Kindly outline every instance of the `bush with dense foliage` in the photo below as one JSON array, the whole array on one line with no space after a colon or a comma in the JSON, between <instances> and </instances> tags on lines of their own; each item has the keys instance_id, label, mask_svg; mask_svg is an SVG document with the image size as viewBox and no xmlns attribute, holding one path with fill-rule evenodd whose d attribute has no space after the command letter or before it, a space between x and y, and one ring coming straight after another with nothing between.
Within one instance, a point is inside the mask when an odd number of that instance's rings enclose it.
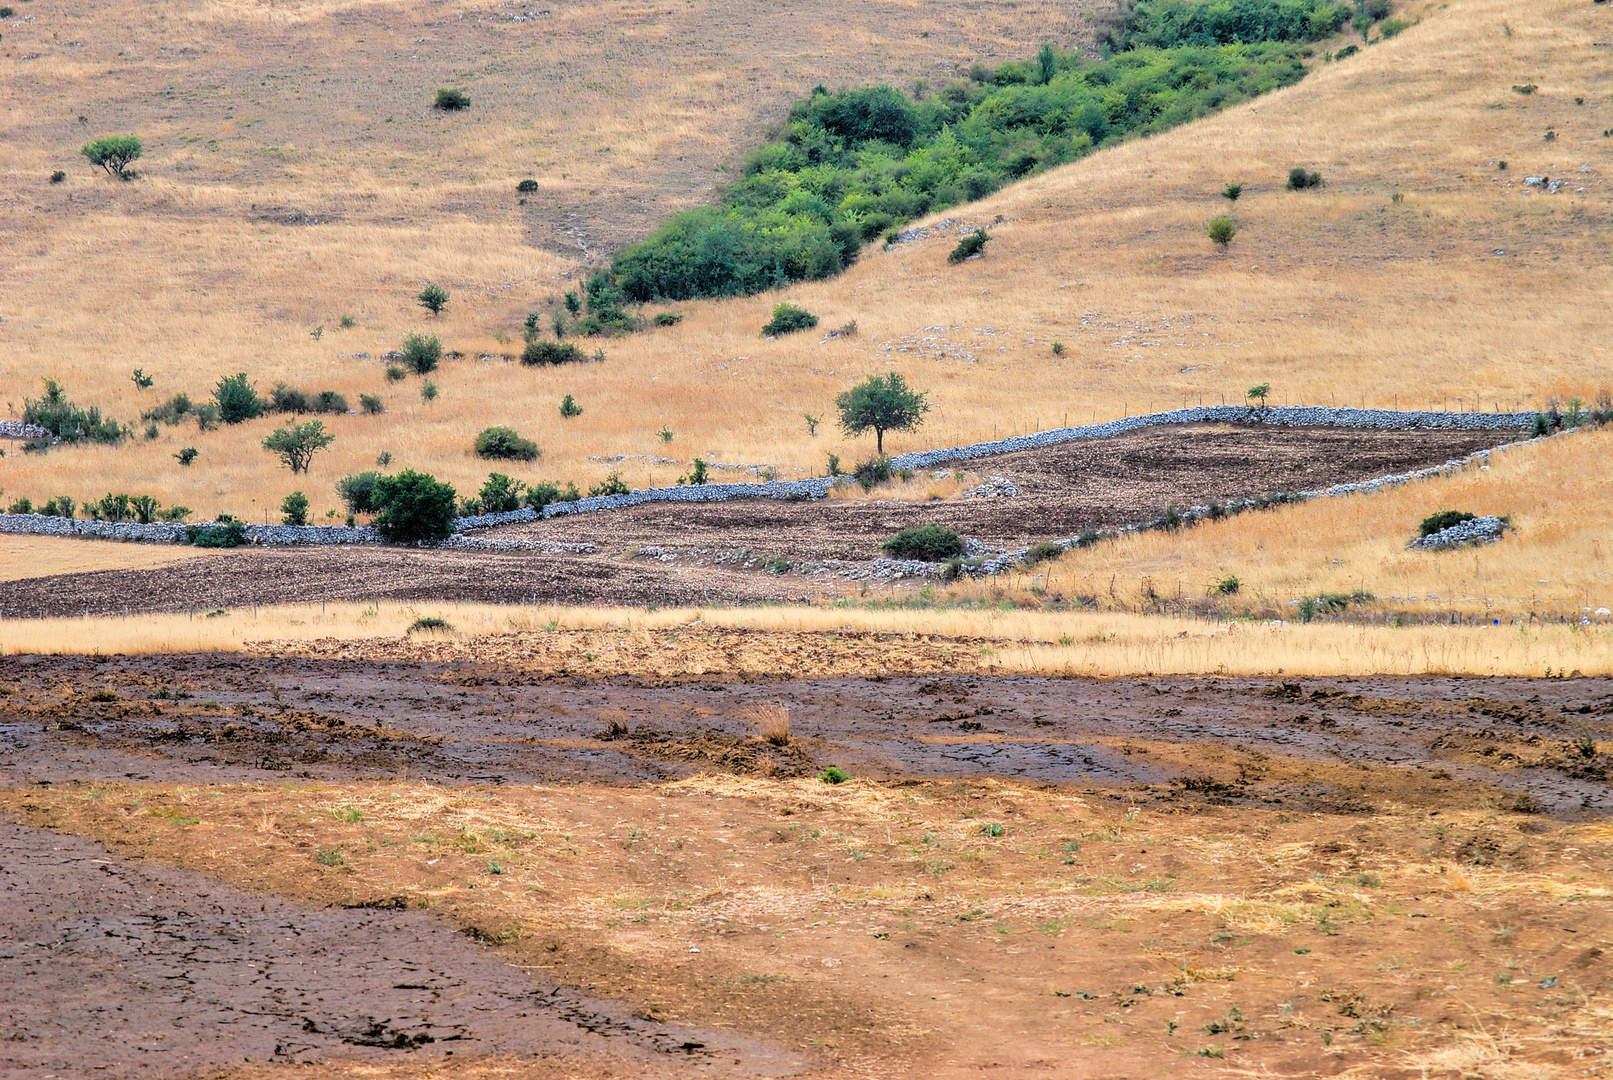
<instances>
[{"instance_id":1,"label":"bush with dense foliage","mask_svg":"<svg viewBox=\"0 0 1613 1080\"><path fill-rule=\"evenodd\" d=\"M949 263L957 264L983 252L984 247L991 238L984 228L978 228L962 237L948 257Z\"/></svg>"},{"instance_id":2,"label":"bush with dense foliage","mask_svg":"<svg viewBox=\"0 0 1613 1080\"><path fill-rule=\"evenodd\" d=\"M638 302L750 294L794 281L824 278L845 268L865 243L914 218L987 195L1005 183L1076 158L1133 135L1158 132L1303 78L1302 36L1290 37L1289 23L1280 19L1251 39L1257 21L1244 20L1234 32L1241 44L1132 45L1096 59L1047 47L1033 63L1006 63L917 102L885 85L833 93L821 88L792 108L775 140L749 154L738 180L724 192L719 205L676 213L647 238L617 253L610 273L624 297ZM1334 6L1300 2L1312 14ZM1270 0L1285 10L1296 0ZM1232 0L1235 8L1258 0Z\"/></svg>"},{"instance_id":3,"label":"bush with dense foliage","mask_svg":"<svg viewBox=\"0 0 1613 1080\"><path fill-rule=\"evenodd\" d=\"M455 88L440 88L435 92L433 108L443 111L458 111L468 108L472 102L465 92Z\"/></svg>"},{"instance_id":4,"label":"bush with dense foliage","mask_svg":"<svg viewBox=\"0 0 1613 1080\"><path fill-rule=\"evenodd\" d=\"M478 457L491 460L507 460L532 461L540 457L542 452L535 442L520 435L513 429L506 426L494 426L483 430L476 438L474 448Z\"/></svg>"},{"instance_id":5,"label":"bush with dense foliage","mask_svg":"<svg viewBox=\"0 0 1613 1080\"><path fill-rule=\"evenodd\" d=\"M351 514L370 514L375 512L374 491L382 475L374 470L345 477L336 483L335 490Z\"/></svg>"},{"instance_id":6,"label":"bush with dense foliage","mask_svg":"<svg viewBox=\"0 0 1613 1080\"><path fill-rule=\"evenodd\" d=\"M303 526L308 524L309 499L302 491L294 491L283 499L281 506L282 518L282 524L290 526Z\"/></svg>"},{"instance_id":7,"label":"bush with dense foliage","mask_svg":"<svg viewBox=\"0 0 1613 1080\"><path fill-rule=\"evenodd\" d=\"M348 402L340 393L330 390L315 393L303 391L280 383L272 390L266 405L266 411L295 414L324 413L339 414L349 412Z\"/></svg>"},{"instance_id":8,"label":"bush with dense foliage","mask_svg":"<svg viewBox=\"0 0 1613 1080\"><path fill-rule=\"evenodd\" d=\"M555 484L548 482L540 482L527 489L524 499L525 505L540 512L549 504L564 501L574 502L582 497L574 482L569 482L564 492Z\"/></svg>"},{"instance_id":9,"label":"bush with dense foliage","mask_svg":"<svg viewBox=\"0 0 1613 1080\"><path fill-rule=\"evenodd\" d=\"M258 417L263 412L264 402L257 395L254 386L249 382L245 372L220 379L214 391L218 419L229 424L234 424Z\"/></svg>"},{"instance_id":10,"label":"bush with dense foliage","mask_svg":"<svg viewBox=\"0 0 1613 1080\"><path fill-rule=\"evenodd\" d=\"M69 444L82 442L117 443L125 437L127 430L118 422L102 416L98 407L80 408L67 399L65 389L53 379L47 378L43 380L44 394L41 399L25 399L22 421L50 431L52 438L34 440L24 444L25 451L36 452L48 449L56 439Z\"/></svg>"},{"instance_id":11,"label":"bush with dense foliage","mask_svg":"<svg viewBox=\"0 0 1613 1080\"><path fill-rule=\"evenodd\" d=\"M489 474L478 495L478 504L481 513L498 513L518 510L522 504L522 494L526 487L525 483L501 473L494 472Z\"/></svg>"},{"instance_id":12,"label":"bush with dense foliage","mask_svg":"<svg viewBox=\"0 0 1613 1080\"><path fill-rule=\"evenodd\" d=\"M404 543L418 543L439 541L451 535L456 506L457 493L451 485L437 481L432 475L406 470L396 476L381 476L375 482L372 499L376 512L371 525L389 541Z\"/></svg>"},{"instance_id":13,"label":"bush with dense foliage","mask_svg":"<svg viewBox=\"0 0 1613 1080\"><path fill-rule=\"evenodd\" d=\"M1187 0L1138 0L1130 4L1123 3L1100 29L1100 37L1114 52L1145 47L1156 48L1315 41L1334 33L1349 22L1353 13L1349 5L1331 0L1215 0L1209 3Z\"/></svg>"},{"instance_id":14,"label":"bush with dense foliage","mask_svg":"<svg viewBox=\"0 0 1613 1080\"><path fill-rule=\"evenodd\" d=\"M774 307L770 320L762 329L763 336L773 336L810 329L818 325L818 318L801 307L783 301Z\"/></svg>"},{"instance_id":15,"label":"bush with dense foliage","mask_svg":"<svg viewBox=\"0 0 1613 1080\"><path fill-rule=\"evenodd\" d=\"M217 523L212 524L188 525L186 529L186 542L195 546L207 548L231 548L241 546L248 542L244 523L233 519L221 516Z\"/></svg>"},{"instance_id":16,"label":"bush with dense foliage","mask_svg":"<svg viewBox=\"0 0 1613 1080\"><path fill-rule=\"evenodd\" d=\"M936 562L962 556L966 550L962 539L956 531L943 526L931 524L902 531L884 541L881 548L892 558L909 559Z\"/></svg>"},{"instance_id":17,"label":"bush with dense foliage","mask_svg":"<svg viewBox=\"0 0 1613 1080\"><path fill-rule=\"evenodd\" d=\"M528 339L521 356L521 363L528 366L548 366L586 361L587 357L575 344L567 342L553 342L535 336Z\"/></svg>"},{"instance_id":18,"label":"bush with dense foliage","mask_svg":"<svg viewBox=\"0 0 1613 1080\"><path fill-rule=\"evenodd\" d=\"M440 339L433 335L424 335L411 333L405 337L399 350L403 364L410 370L419 375L429 374L438 366L443 356L443 348Z\"/></svg>"}]
</instances>

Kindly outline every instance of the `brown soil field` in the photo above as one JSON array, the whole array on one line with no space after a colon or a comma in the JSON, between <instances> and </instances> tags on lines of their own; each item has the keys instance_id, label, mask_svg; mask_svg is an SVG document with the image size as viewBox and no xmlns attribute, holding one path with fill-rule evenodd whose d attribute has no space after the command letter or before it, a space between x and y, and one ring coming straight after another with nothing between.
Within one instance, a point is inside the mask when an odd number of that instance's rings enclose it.
<instances>
[{"instance_id":1,"label":"brown soil field","mask_svg":"<svg viewBox=\"0 0 1613 1080\"><path fill-rule=\"evenodd\" d=\"M1609 680L1045 680L969 676L734 682L552 679L500 665L179 656L98 661L8 657L0 666L7 893L31 902L7 907L6 969L61 989L51 1008L0 992L7 1068L143 1065L144 1075L511 1076L678 1075L685 1065L730 1075L976 1075L984 1068L1047 1076L1198 1075L1484 1077L1597 1075L1610 1019ZM782 747L755 733L788 716ZM831 763L852 776L836 786L812 775Z\"/></svg>"},{"instance_id":2,"label":"brown soil field","mask_svg":"<svg viewBox=\"0 0 1613 1080\"><path fill-rule=\"evenodd\" d=\"M1019 544L1152 518L1167 507L1313 488L1436 465L1506 440L1506 432L1349 431L1253 427L1154 428L1115 439L1075 443L962 463L971 474L1001 476L1020 486L1020 496L998 499L785 501L768 499L696 504L657 504L482 531L483 537L595 542L602 549L595 555L413 550L371 547L235 551L210 555L206 560L0 581L0 613L12 618L222 609L290 602L436 598L484 602L684 606L714 603L790 602L844 594L856 587L842 578L812 575L813 564L824 559L865 561L880 555L880 542L903 528L937 522L988 542ZM665 549L665 558L634 557L647 545ZM783 559L790 573L770 573L766 564Z\"/></svg>"}]
</instances>

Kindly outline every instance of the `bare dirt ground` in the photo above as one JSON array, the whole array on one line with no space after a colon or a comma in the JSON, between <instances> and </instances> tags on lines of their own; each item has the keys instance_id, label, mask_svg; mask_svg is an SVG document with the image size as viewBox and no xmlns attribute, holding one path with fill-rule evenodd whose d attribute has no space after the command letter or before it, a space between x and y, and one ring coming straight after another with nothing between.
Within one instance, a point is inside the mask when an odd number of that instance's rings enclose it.
<instances>
[{"instance_id":1,"label":"bare dirt ground","mask_svg":"<svg viewBox=\"0 0 1613 1080\"><path fill-rule=\"evenodd\" d=\"M145 1034L101 1059L156 1075L277 1076L288 1061L318 1061L298 1076L530 1076L676 1073L683 1042L705 1042L700 1060L734 1074L1134 1076L1138 1075L1600 1076L1609 1022L1613 834L1607 825L1613 684L1606 680L1066 680L939 677L736 683L577 682L491 665L178 656L141 659L8 658L0 670L8 895L8 966L60 989L63 1005L42 1008L0 990L9 1068L80 1067L113 1032ZM758 739L754 717L763 704L789 710L791 737L782 747ZM609 1048L576 1029L578 1015L614 1017ZM96 1019L88 1042L63 1036L81 1014ZM853 777L835 786L811 775L831 763ZM461 1025L480 1041L448 1043Z\"/></svg>"},{"instance_id":2,"label":"bare dirt ground","mask_svg":"<svg viewBox=\"0 0 1613 1080\"><path fill-rule=\"evenodd\" d=\"M1 821L0 979L6 987L28 987L27 995L0 994L0 1076L85 1075L126 1076L181 1075L227 1062L383 1061L400 1055L450 1061L455 1054L544 1059L546 1064L592 1071L607 1067L663 1073L778 1075L801 1070L800 1056L757 1051L750 1041L646 1020L618 1005L538 982L517 968L501 963L438 919L385 906L325 908L242 891L207 876L120 856L91 841Z\"/></svg>"},{"instance_id":3,"label":"bare dirt ground","mask_svg":"<svg viewBox=\"0 0 1613 1080\"><path fill-rule=\"evenodd\" d=\"M1006 477L1021 489L1018 497L925 502L740 500L726 503L650 505L481 532L482 537L595 542L601 550L592 556L367 548L243 551L186 564L0 581L0 613L12 618L225 608L298 601L442 598L481 602L654 605L785 602L846 591L846 580L812 575L813 563L826 559L865 561L880 555L880 542L902 528L938 522L989 543L1018 544L1151 518L1166 508L1273 492L1311 489L1434 465L1504 441L1505 433L1353 431L1214 426L1146 430L1115 439L1075 443L965 463L972 474ZM764 568L781 559L793 570L779 575ZM659 558L638 555L650 545L664 550Z\"/></svg>"},{"instance_id":4,"label":"bare dirt ground","mask_svg":"<svg viewBox=\"0 0 1613 1080\"><path fill-rule=\"evenodd\" d=\"M1012 546L1150 519L1166 509L1282 491L1306 490L1434 465L1509 440L1508 434L1493 432L1354 431L1338 429L1202 426L1145 429L1119 438L1067 443L1042 449L957 463L953 468L1012 481L1020 495L1009 498L914 502L830 500L810 503L764 500L699 505L652 504L605 515L564 516L497 531L496 535L593 542L610 551L629 555L645 545L723 553L738 549L797 562L823 559L866 560L879 556L881 542L900 529L938 522L984 542Z\"/></svg>"}]
</instances>

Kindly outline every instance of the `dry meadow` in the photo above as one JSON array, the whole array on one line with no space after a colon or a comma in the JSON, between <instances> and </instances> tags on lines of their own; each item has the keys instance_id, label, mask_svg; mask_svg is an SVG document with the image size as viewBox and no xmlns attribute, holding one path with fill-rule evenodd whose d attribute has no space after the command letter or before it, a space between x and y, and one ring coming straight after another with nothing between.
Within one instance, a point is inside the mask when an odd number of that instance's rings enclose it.
<instances>
[{"instance_id":1,"label":"dry meadow","mask_svg":"<svg viewBox=\"0 0 1613 1080\"><path fill-rule=\"evenodd\" d=\"M638 191L661 192L656 208L612 240L642 232L665 211L710 197L710 183L811 82L940 80L970 59L1023 55L1043 36L1074 44L1080 27L1037 6L869 6L848 35L830 35L821 15L694 5L670 15L624 7L557 9L537 22L511 22L509 10L375 5L38 6L4 33L12 194L0 218L7 282L0 390L15 409L49 375L123 420L177 389L202 397L221 374L385 397L388 414L331 419L338 442L295 479L258 447L272 420L200 434L190 425L114 448L78 448L0 461L7 497L148 490L170 503L264 520L293 487L309 491L316 515L337 506L331 483L389 451L395 466L427 469L470 490L487 470L468 450L481 427L507 422L540 442L545 456L522 475L590 483L614 469L631 485L671 482L692 459L776 467L786 476L821 472L827 452L853 462L870 450L801 419L829 414L834 393L872 371L899 370L937 402L921 432L893 439L894 450L950 444L1190 402L1238 401L1249 384L1271 381L1274 401L1470 408L1525 407L1603 391L1609 263L1596 225L1606 215L1610 89L1591 6L1470 0L1412 10L1418 25L1341 63L1319 63L1303 83L1161 137L1133 142L1010 188L954 216L996 226L986 259L948 268L946 237L870 252L844 277L787 291L832 327L856 321L857 337L760 339L756 331L779 296L686 305L680 326L602 343L605 363L536 372L510 362L523 316L575 281L585 264L545 213L622 222ZM441 396L424 403L416 380L389 386L375 357L413 330L431 330L462 354L434 375ZM152 148L131 185L96 176L74 151L90 134L137 128ZM1227 181L1243 181L1238 239L1222 254L1201 233ZM462 115L431 112L433 86L466 85L476 103ZM411 303L423 280L442 282L455 297L438 321ZM1320 169L1327 182L1315 193L1282 190L1292 164ZM779 54L726 68L755 36ZM1550 196L1522 183L1541 174L1568 182ZM541 190L520 206L512 184L530 174ZM586 411L562 422L556 402L569 392ZM127 378L137 366L158 379L143 395ZM186 444L202 453L188 470L171 456Z\"/></svg>"}]
</instances>

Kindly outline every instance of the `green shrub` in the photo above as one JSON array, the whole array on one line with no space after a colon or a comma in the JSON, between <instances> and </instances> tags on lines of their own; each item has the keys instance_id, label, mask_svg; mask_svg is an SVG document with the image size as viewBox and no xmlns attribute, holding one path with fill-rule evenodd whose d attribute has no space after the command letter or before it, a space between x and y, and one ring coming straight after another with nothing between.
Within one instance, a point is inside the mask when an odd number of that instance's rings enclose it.
<instances>
[{"instance_id":1,"label":"green shrub","mask_svg":"<svg viewBox=\"0 0 1613 1080\"><path fill-rule=\"evenodd\" d=\"M1419 537L1427 537L1452 526L1475 519L1475 515L1471 513L1451 510L1443 510L1427 517L1419 524Z\"/></svg>"},{"instance_id":2,"label":"green shrub","mask_svg":"<svg viewBox=\"0 0 1613 1080\"><path fill-rule=\"evenodd\" d=\"M1229 596L1238 594L1242 584L1241 579L1234 575L1228 575L1214 584L1211 590L1215 595Z\"/></svg>"},{"instance_id":3,"label":"green shrub","mask_svg":"<svg viewBox=\"0 0 1613 1080\"><path fill-rule=\"evenodd\" d=\"M127 172L127 167L143 155L143 145L139 137L132 135L104 136L84 145L80 151L91 163L102 168L110 175L120 179L130 179L132 174Z\"/></svg>"},{"instance_id":4,"label":"green shrub","mask_svg":"<svg viewBox=\"0 0 1613 1080\"><path fill-rule=\"evenodd\" d=\"M859 463L854 469L852 474L865 491L869 491L879 484L889 481L892 475L889 459L882 456ZM838 459L833 463L838 466Z\"/></svg>"},{"instance_id":5,"label":"green shrub","mask_svg":"<svg viewBox=\"0 0 1613 1080\"><path fill-rule=\"evenodd\" d=\"M543 338L531 337L527 342L521 356L521 363L528 366L549 366L570 363L580 363L588 358L575 344L567 342L551 342Z\"/></svg>"},{"instance_id":6,"label":"green shrub","mask_svg":"<svg viewBox=\"0 0 1613 1080\"><path fill-rule=\"evenodd\" d=\"M64 443L92 442L108 444L120 442L129 433L123 425L102 416L98 407L80 408L67 399L64 388L53 379L44 378L44 396L39 399L25 399L22 421L43 428ZM49 438L24 443L24 451L37 452L48 450L53 443Z\"/></svg>"},{"instance_id":7,"label":"green shrub","mask_svg":"<svg viewBox=\"0 0 1613 1080\"><path fill-rule=\"evenodd\" d=\"M1319 172L1308 171L1305 167L1297 166L1290 170L1287 181L1287 189L1296 191L1319 187L1323 181Z\"/></svg>"},{"instance_id":8,"label":"green shrub","mask_svg":"<svg viewBox=\"0 0 1613 1080\"><path fill-rule=\"evenodd\" d=\"M163 510L159 516L164 522L175 523L183 522L192 512L190 508L180 505L176 505Z\"/></svg>"},{"instance_id":9,"label":"green shrub","mask_svg":"<svg viewBox=\"0 0 1613 1080\"><path fill-rule=\"evenodd\" d=\"M1402 18L1388 18L1379 24L1380 35L1384 39L1389 39L1408 29L1414 25L1413 21Z\"/></svg>"},{"instance_id":10,"label":"green shrub","mask_svg":"<svg viewBox=\"0 0 1613 1080\"><path fill-rule=\"evenodd\" d=\"M433 107L438 110L451 112L458 111L468 108L471 103L469 96L463 91L452 88L438 88L434 98Z\"/></svg>"},{"instance_id":11,"label":"green shrub","mask_svg":"<svg viewBox=\"0 0 1613 1080\"><path fill-rule=\"evenodd\" d=\"M1225 249L1237 233L1237 228L1234 222L1228 216L1218 216L1210 221L1207 226L1207 235L1216 244Z\"/></svg>"},{"instance_id":12,"label":"green shrub","mask_svg":"<svg viewBox=\"0 0 1613 1080\"><path fill-rule=\"evenodd\" d=\"M541 482L527 489L524 502L528 507L541 512L543 508L552 503L563 501L577 501L581 495L574 483L568 483L566 491L562 492L555 483Z\"/></svg>"},{"instance_id":13,"label":"green shrub","mask_svg":"<svg viewBox=\"0 0 1613 1080\"><path fill-rule=\"evenodd\" d=\"M1229 183L1223 189L1221 195L1229 201L1236 202L1240 197L1243 189L1243 185L1239 183Z\"/></svg>"},{"instance_id":14,"label":"green shrub","mask_svg":"<svg viewBox=\"0 0 1613 1080\"><path fill-rule=\"evenodd\" d=\"M1246 400L1252 401L1258 400L1262 409L1265 405L1266 401L1271 389L1271 385L1268 381L1249 388L1246 392Z\"/></svg>"},{"instance_id":15,"label":"green shrub","mask_svg":"<svg viewBox=\"0 0 1613 1080\"><path fill-rule=\"evenodd\" d=\"M395 364L389 364L385 371L385 377L390 382L399 382L403 380L407 377L408 371L402 365Z\"/></svg>"},{"instance_id":16,"label":"green shrub","mask_svg":"<svg viewBox=\"0 0 1613 1080\"><path fill-rule=\"evenodd\" d=\"M1222 0L1214 5L1190 0L1140 0L1136 4L1124 5L1114 14L1101 21L1099 38L1116 51L1147 47L1163 48L1316 41L1329 35L1350 21L1350 6L1330 0Z\"/></svg>"},{"instance_id":17,"label":"green shrub","mask_svg":"<svg viewBox=\"0 0 1613 1080\"><path fill-rule=\"evenodd\" d=\"M654 325L661 327L669 327L680 323L684 317L681 313L677 313L668 311L664 311L656 314L653 319Z\"/></svg>"},{"instance_id":18,"label":"green shrub","mask_svg":"<svg viewBox=\"0 0 1613 1080\"><path fill-rule=\"evenodd\" d=\"M443 618L435 616L427 616L416 619L407 629L406 634L413 634L419 632L429 633L436 632L453 633L457 632L453 626Z\"/></svg>"},{"instance_id":19,"label":"green shrub","mask_svg":"<svg viewBox=\"0 0 1613 1080\"><path fill-rule=\"evenodd\" d=\"M523 194L529 194L539 190L539 183L534 179L528 178L520 181L516 186L517 192Z\"/></svg>"},{"instance_id":20,"label":"green shrub","mask_svg":"<svg viewBox=\"0 0 1613 1080\"><path fill-rule=\"evenodd\" d=\"M494 472L489 474L479 493L478 501L482 513L498 513L518 510L522 504L522 494L526 486L522 481L515 480L504 474Z\"/></svg>"},{"instance_id":21,"label":"green shrub","mask_svg":"<svg viewBox=\"0 0 1613 1080\"><path fill-rule=\"evenodd\" d=\"M47 501L40 511L45 515L65 518L70 520L74 518L76 505L75 500L67 496L58 496Z\"/></svg>"},{"instance_id":22,"label":"green shrub","mask_svg":"<svg viewBox=\"0 0 1613 1080\"><path fill-rule=\"evenodd\" d=\"M763 336L773 336L806 330L816 327L819 321L816 316L797 306L786 302L782 302L773 309L771 320L762 329Z\"/></svg>"},{"instance_id":23,"label":"green shrub","mask_svg":"<svg viewBox=\"0 0 1613 1080\"><path fill-rule=\"evenodd\" d=\"M432 283L427 285L417 296L417 302L434 316L438 316L448 303L450 298L448 291L438 284Z\"/></svg>"},{"instance_id":24,"label":"green shrub","mask_svg":"<svg viewBox=\"0 0 1613 1080\"><path fill-rule=\"evenodd\" d=\"M624 495L630 493L630 489L619 477L617 473L612 472L597 485L590 487L589 492L590 497Z\"/></svg>"},{"instance_id":25,"label":"green shrub","mask_svg":"<svg viewBox=\"0 0 1613 1080\"><path fill-rule=\"evenodd\" d=\"M61 170L56 170L51 173L50 178L50 183L54 185L63 183L66 178L66 173Z\"/></svg>"},{"instance_id":26,"label":"green shrub","mask_svg":"<svg viewBox=\"0 0 1613 1080\"><path fill-rule=\"evenodd\" d=\"M838 785L850 779L849 775L838 767L830 766L822 773L819 776L820 781L834 785Z\"/></svg>"},{"instance_id":27,"label":"green shrub","mask_svg":"<svg viewBox=\"0 0 1613 1080\"><path fill-rule=\"evenodd\" d=\"M519 435L514 429L504 426L494 426L484 430L476 437L474 448L476 455L484 459L532 461L541 456L541 449L534 442Z\"/></svg>"},{"instance_id":28,"label":"green shrub","mask_svg":"<svg viewBox=\"0 0 1613 1080\"><path fill-rule=\"evenodd\" d=\"M265 411L295 414L346 413L349 409L347 400L339 393L330 390L312 393L292 388L281 383L276 385L264 405Z\"/></svg>"},{"instance_id":29,"label":"green shrub","mask_svg":"<svg viewBox=\"0 0 1613 1080\"><path fill-rule=\"evenodd\" d=\"M884 541L881 547L889 557L895 558L939 562L964 555L966 550L962 539L956 531L943 526L931 524L902 531Z\"/></svg>"},{"instance_id":30,"label":"green shrub","mask_svg":"<svg viewBox=\"0 0 1613 1080\"><path fill-rule=\"evenodd\" d=\"M283 499L281 506L281 511L283 516L282 523L289 526L303 526L308 524L309 499L302 491L294 491Z\"/></svg>"},{"instance_id":31,"label":"green shrub","mask_svg":"<svg viewBox=\"0 0 1613 1080\"><path fill-rule=\"evenodd\" d=\"M403 365L418 375L425 375L436 369L443 356L442 342L435 336L411 333L404 338L400 350Z\"/></svg>"},{"instance_id":32,"label":"green shrub","mask_svg":"<svg viewBox=\"0 0 1613 1080\"><path fill-rule=\"evenodd\" d=\"M153 377L147 374L143 369L137 368L131 373L131 380L138 390L143 390L151 387L154 383Z\"/></svg>"},{"instance_id":33,"label":"green shrub","mask_svg":"<svg viewBox=\"0 0 1613 1080\"><path fill-rule=\"evenodd\" d=\"M693 461L691 472L684 476L680 476L677 482L679 486L688 485L702 485L708 482L708 463L697 456Z\"/></svg>"},{"instance_id":34,"label":"green shrub","mask_svg":"<svg viewBox=\"0 0 1613 1080\"><path fill-rule=\"evenodd\" d=\"M140 524L150 524L159 519L159 509L160 505L157 499L149 495L135 495L129 497L128 504L133 520Z\"/></svg>"},{"instance_id":35,"label":"green shrub","mask_svg":"<svg viewBox=\"0 0 1613 1080\"><path fill-rule=\"evenodd\" d=\"M182 392L174 394L169 400L141 413L141 419L150 422L159 422L170 426L176 425L193 410L192 403L187 394Z\"/></svg>"},{"instance_id":36,"label":"green shrub","mask_svg":"<svg viewBox=\"0 0 1613 1080\"><path fill-rule=\"evenodd\" d=\"M249 382L244 372L219 380L214 393L218 418L228 424L236 424L258 417L263 411L264 403L258 396L253 385Z\"/></svg>"},{"instance_id":37,"label":"green shrub","mask_svg":"<svg viewBox=\"0 0 1613 1080\"><path fill-rule=\"evenodd\" d=\"M361 411L367 415L377 415L385 413L384 401L379 395L360 394Z\"/></svg>"},{"instance_id":38,"label":"green shrub","mask_svg":"<svg viewBox=\"0 0 1613 1080\"><path fill-rule=\"evenodd\" d=\"M986 244L991 238L984 228L979 228L963 236L948 257L948 262L956 264L982 252Z\"/></svg>"},{"instance_id":39,"label":"green shrub","mask_svg":"<svg viewBox=\"0 0 1613 1080\"><path fill-rule=\"evenodd\" d=\"M129 505L129 496L122 492L115 495L107 491L97 503L84 503L84 510L93 521L134 521L134 506Z\"/></svg>"},{"instance_id":40,"label":"green shrub","mask_svg":"<svg viewBox=\"0 0 1613 1080\"><path fill-rule=\"evenodd\" d=\"M374 494L377 482L381 479L381 474L373 470L345 477L336 483L335 488L336 492L351 514L370 514L375 512Z\"/></svg>"},{"instance_id":41,"label":"green shrub","mask_svg":"<svg viewBox=\"0 0 1613 1080\"><path fill-rule=\"evenodd\" d=\"M231 548L241 546L248 542L244 523L238 521L221 519L218 523L210 525L187 525L186 530L186 542L197 547L210 548Z\"/></svg>"},{"instance_id":42,"label":"green shrub","mask_svg":"<svg viewBox=\"0 0 1613 1080\"><path fill-rule=\"evenodd\" d=\"M457 494L451 485L437 481L432 475L407 470L395 476L380 476L374 484L372 500L376 513L371 525L392 542L417 543L441 541L451 535Z\"/></svg>"},{"instance_id":43,"label":"green shrub","mask_svg":"<svg viewBox=\"0 0 1613 1080\"><path fill-rule=\"evenodd\" d=\"M572 418L581 415L583 412L582 408L575 402L573 395L567 393L564 397L559 407L559 413L564 418Z\"/></svg>"},{"instance_id":44,"label":"green shrub","mask_svg":"<svg viewBox=\"0 0 1613 1080\"><path fill-rule=\"evenodd\" d=\"M19 497L10 504L6 512L12 514L33 514L33 505L28 497Z\"/></svg>"},{"instance_id":45,"label":"green shrub","mask_svg":"<svg viewBox=\"0 0 1613 1080\"><path fill-rule=\"evenodd\" d=\"M1026 566L1031 566L1060 557L1068 550L1064 545L1055 541L1042 541L1030 546L1025 560Z\"/></svg>"},{"instance_id":46,"label":"green shrub","mask_svg":"<svg viewBox=\"0 0 1613 1080\"><path fill-rule=\"evenodd\" d=\"M1338 50L1334 55L1334 60L1343 60L1355 55L1360 51L1359 46L1352 43Z\"/></svg>"},{"instance_id":47,"label":"green shrub","mask_svg":"<svg viewBox=\"0 0 1613 1080\"><path fill-rule=\"evenodd\" d=\"M883 457L883 435L887 430L912 431L922 424L924 413L930 409L925 393L911 390L901 374L891 373L884 377L872 376L863 383L837 396L836 401L842 430L849 436L856 437L870 429L876 431L876 455Z\"/></svg>"},{"instance_id":48,"label":"green shrub","mask_svg":"<svg viewBox=\"0 0 1613 1080\"><path fill-rule=\"evenodd\" d=\"M182 466L190 466L196 459L199 455L199 451L194 446L188 446L183 448L177 453L174 456Z\"/></svg>"},{"instance_id":49,"label":"green shrub","mask_svg":"<svg viewBox=\"0 0 1613 1080\"><path fill-rule=\"evenodd\" d=\"M439 395L439 391L437 385L433 381L428 379L421 382L420 390L422 401L428 403L435 400Z\"/></svg>"},{"instance_id":50,"label":"green shrub","mask_svg":"<svg viewBox=\"0 0 1613 1080\"><path fill-rule=\"evenodd\" d=\"M334 436L326 432L322 421L313 420L300 423L294 423L278 429L262 441L263 448L277 455L294 474L306 472L314 454L334 443Z\"/></svg>"}]
</instances>

